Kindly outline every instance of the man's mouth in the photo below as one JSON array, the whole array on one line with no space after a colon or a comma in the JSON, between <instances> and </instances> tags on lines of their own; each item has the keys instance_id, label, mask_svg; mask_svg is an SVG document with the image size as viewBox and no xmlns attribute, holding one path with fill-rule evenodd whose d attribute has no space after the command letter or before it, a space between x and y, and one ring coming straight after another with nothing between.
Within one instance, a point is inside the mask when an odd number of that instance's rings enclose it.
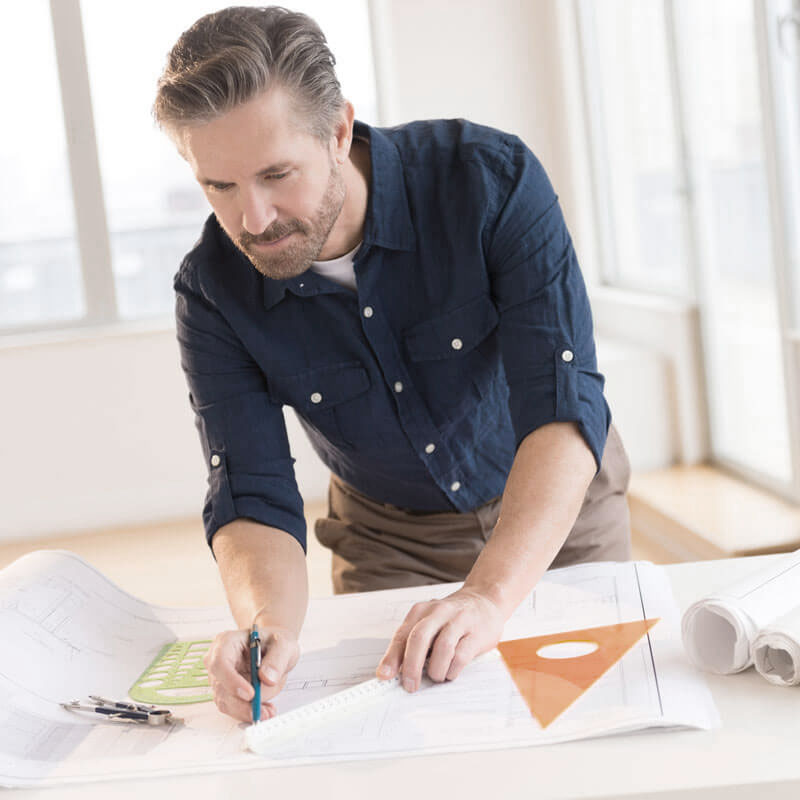
<instances>
[{"instance_id":1,"label":"man's mouth","mask_svg":"<svg viewBox=\"0 0 800 800\"><path fill-rule=\"evenodd\" d=\"M266 240L254 241L249 244L248 247L254 247L260 249L268 249L280 244L289 238L294 232L294 230L276 239L270 240Z\"/></svg>"}]
</instances>

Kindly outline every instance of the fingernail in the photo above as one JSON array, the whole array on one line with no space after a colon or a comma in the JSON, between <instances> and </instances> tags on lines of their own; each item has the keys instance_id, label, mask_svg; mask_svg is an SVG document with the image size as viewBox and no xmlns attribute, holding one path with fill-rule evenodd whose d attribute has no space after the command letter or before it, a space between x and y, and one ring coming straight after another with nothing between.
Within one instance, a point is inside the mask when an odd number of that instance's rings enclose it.
<instances>
[{"instance_id":1,"label":"fingernail","mask_svg":"<svg viewBox=\"0 0 800 800\"><path fill-rule=\"evenodd\" d=\"M274 668L270 667L263 668L263 674L266 681L273 683L277 682L279 676L277 672Z\"/></svg>"},{"instance_id":2,"label":"fingernail","mask_svg":"<svg viewBox=\"0 0 800 800\"><path fill-rule=\"evenodd\" d=\"M236 690L238 695L242 700L250 700L250 690L240 687Z\"/></svg>"},{"instance_id":3,"label":"fingernail","mask_svg":"<svg viewBox=\"0 0 800 800\"><path fill-rule=\"evenodd\" d=\"M416 684L414 680L410 678L403 678L403 686L405 690L409 692L413 692L416 688Z\"/></svg>"},{"instance_id":4,"label":"fingernail","mask_svg":"<svg viewBox=\"0 0 800 800\"><path fill-rule=\"evenodd\" d=\"M389 665L385 664L379 667L378 674L381 677L387 678L390 676L392 671Z\"/></svg>"}]
</instances>

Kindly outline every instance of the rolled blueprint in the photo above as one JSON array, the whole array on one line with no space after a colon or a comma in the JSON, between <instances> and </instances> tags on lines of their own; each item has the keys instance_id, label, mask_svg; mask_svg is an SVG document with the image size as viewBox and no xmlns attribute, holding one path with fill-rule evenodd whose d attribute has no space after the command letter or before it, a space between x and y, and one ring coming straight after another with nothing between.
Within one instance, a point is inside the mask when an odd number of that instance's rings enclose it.
<instances>
[{"instance_id":1,"label":"rolled blueprint","mask_svg":"<svg viewBox=\"0 0 800 800\"><path fill-rule=\"evenodd\" d=\"M800 549L737 582L696 602L686 610L682 620L682 636L685 649L691 662L700 669L719 674L729 674L744 670L753 663L752 646L759 631L800 604Z\"/></svg>"},{"instance_id":2,"label":"rolled blueprint","mask_svg":"<svg viewBox=\"0 0 800 800\"><path fill-rule=\"evenodd\" d=\"M790 686L800 684L800 607L797 607L776 620L758 633L753 644L753 656L756 669L764 678L777 685Z\"/></svg>"}]
</instances>

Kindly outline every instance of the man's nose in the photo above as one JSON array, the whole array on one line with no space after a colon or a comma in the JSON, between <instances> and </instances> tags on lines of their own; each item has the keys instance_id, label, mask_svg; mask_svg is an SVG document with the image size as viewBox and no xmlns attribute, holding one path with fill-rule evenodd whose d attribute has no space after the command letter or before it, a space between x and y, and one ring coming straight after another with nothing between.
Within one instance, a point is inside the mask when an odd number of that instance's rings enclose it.
<instances>
[{"instance_id":1,"label":"man's nose","mask_svg":"<svg viewBox=\"0 0 800 800\"><path fill-rule=\"evenodd\" d=\"M243 196L242 213L242 226L248 232L254 235L258 235L264 232L277 217L277 212L267 193L252 191Z\"/></svg>"}]
</instances>

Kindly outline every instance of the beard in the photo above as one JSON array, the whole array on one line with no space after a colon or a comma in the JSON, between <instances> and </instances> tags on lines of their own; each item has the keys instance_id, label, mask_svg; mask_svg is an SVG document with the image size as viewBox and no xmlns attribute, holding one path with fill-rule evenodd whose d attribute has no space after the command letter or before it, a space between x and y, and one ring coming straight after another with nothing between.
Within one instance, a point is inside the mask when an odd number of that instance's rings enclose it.
<instances>
[{"instance_id":1,"label":"beard","mask_svg":"<svg viewBox=\"0 0 800 800\"><path fill-rule=\"evenodd\" d=\"M342 209L345 196L345 186L341 171L333 162L325 191L316 212L308 224L296 219L285 221L277 221L257 236L243 230L233 241L262 275L270 279L281 280L295 277L305 272L318 257ZM278 248L275 253L261 251L252 246L257 243L272 242L293 233L292 239Z\"/></svg>"}]
</instances>

